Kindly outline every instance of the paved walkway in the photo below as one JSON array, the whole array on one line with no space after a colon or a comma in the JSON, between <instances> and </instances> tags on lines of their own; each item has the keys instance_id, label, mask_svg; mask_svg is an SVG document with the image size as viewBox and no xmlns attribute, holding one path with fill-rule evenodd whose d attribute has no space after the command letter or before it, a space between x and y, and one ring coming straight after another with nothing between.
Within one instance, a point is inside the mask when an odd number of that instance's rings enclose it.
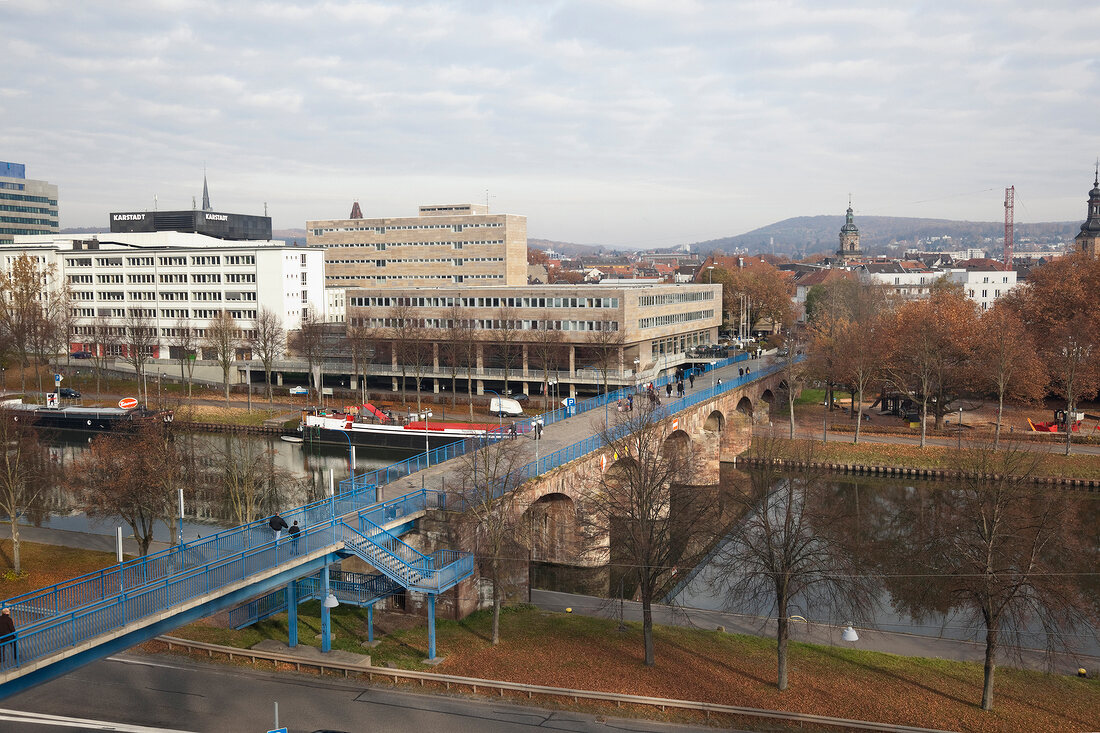
<instances>
[{"instance_id":1,"label":"paved walkway","mask_svg":"<svg viewBox=\"0 0 1100 733\"><path fill-rule=\"evenodd\" d=\"M38 527L20 524L19 533L21 541L84 549L112 553L116 552L116 537L112 534L100 534L45 527ZM123 550L126 555L135 557L139 555L137 542L132 538L128 528L124 528ZM150 554L171 547L167 542L153 541L150 546ZM10 533L4 532L4 539L10 539Z\"/></svg>"},{"instance_id":2,"label":"paved walkway","mask_svg":"<svg viewBox=\"0 0 1100 733\"><path fill-rule=\"evenodd\" d=\"M858 628L859 642L843 642L840 637L843 627L832 624L796 621L791 624L791 640L833 646L843 646L907 656L932 657L959 661L984 662L984 644L915 634ZM712 630L722 627L728 632L760 636L775 636L775 622L752 616L676 606L653 604L654 623ZM531 593L532 603L545 611L563 612L570 607L575 614L607 618L641 622L642 614L641 603L533 589ZM1017 652L1002 650L997 664L1073 675L1080 666L1088 669L1091 677L1100 674L1100 657L1059 653L1049 657L1044 651L1027 649Z\"/></svg>"},{"instance_id":3,"label":"paved walkway","mask_svg":"<svg viewBox=\"0 0 1100 733\"><path fill-rule=\"evenodd\" d=\"M544 457L562 448L569 446L602 429L606 420L612 420L616 407L612 404L603 409L595 409L545 427L536 447L532 434L521 435L516 440L517 447L528 452L530 460L534 460L537 452L539 457ZM422 470L386 485L383 490L384 498L388 500L421 488L442 489L447 485L456 486L461 484L464 467L461 461L453 459L442 464ZM738 375L738 368L743 369L747 366L754 372L761 372L772 360L766 356L759 359L752 359L727 366L696 377L694 390L685 382L686 394L712 387L717 378L727 381ZM675 406L678 399L674 396L670 399L662 395L662 404Z\"/></svg>"}]
</instances>

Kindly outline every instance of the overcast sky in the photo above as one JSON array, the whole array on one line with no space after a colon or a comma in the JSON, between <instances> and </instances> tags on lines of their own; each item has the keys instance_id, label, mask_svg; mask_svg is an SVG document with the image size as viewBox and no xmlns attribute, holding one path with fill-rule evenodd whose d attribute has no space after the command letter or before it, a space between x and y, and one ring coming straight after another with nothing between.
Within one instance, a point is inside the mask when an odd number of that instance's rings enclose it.
<instances>
[{"instance_id":1,"label":"overcast sky","mask_svg":"<svg viewBox=\"0 0 1100 733\"><path fill-rule=\"evenodd\" d=\"M1018 221L1082 220L1100 143L1100 2L942 2L904 3L631 1L380 3L155 0L96 2L0 0L3 58L0 62L0 160L27 163L28 176L59 184L62 227L106 225L109 211L151 208L189 208L207 167L214 208L260 214L266 201L276 228L304 227L305 219L345 217L357 198L366 216L413 216L419 203L486 202L492 210L527 215L529 236L608 245L665 246L740 233L793 215L843 214L850 191L857 215L921 216L996 221L1003 217L1003 188L1016 184Z\"/></svg>"}]
</instances>

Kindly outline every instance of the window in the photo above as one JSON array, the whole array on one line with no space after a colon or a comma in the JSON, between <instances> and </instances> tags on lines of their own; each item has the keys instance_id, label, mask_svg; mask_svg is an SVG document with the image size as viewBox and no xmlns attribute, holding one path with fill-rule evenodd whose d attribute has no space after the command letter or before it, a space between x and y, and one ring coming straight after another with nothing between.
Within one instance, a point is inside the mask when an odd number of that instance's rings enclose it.
<instances>
[{"instance_id":1,"label":"window","mask_svg":"<svg viewBox=\"0 0 1100 733\"><path fill-rule=\"evenodd\" d=\"M170 257L159 257L158 261L161 266L187 266L187 258L179 256L172 256Z\"/></svg>"},{"instance_id":2,"label":"window","mask_svg":"<svg viewBox=\"0 0 1100 733\"><path fill-rule=\"evenodd\" d=\"M234 255L225 257L227 265L250 265L255 264L255 257L251 255Z\"/></svg>"},{"instance_id":3,"label":"window","mask_svg":"<svg viewBox=\"0 0 1100 733\"><path fill-rule=\"evenodd\" d=\"M202 266L211 265L219 265L221 260L220 256L192 256L191 259L192 265Z\"/></svg>"},{"instance_id":4,"label":"window","mask_svg":"<svg viewBox=\"0 0 1100 733\"><path fill-rule=\"evenodd\" d=\"M161 283L187 283L187 275L182 273L178 274L160 274L159 279Z\"/></svg>"},{"instance_id":5,"label":"window","mask_svg":"<svg viewBox=\"0 0 1100 733\"><path fill-rule=\"evenodd\" d=\"M155 280L155 276L150 273L148 274L132 274L127 276L127 282L132 284L137 283L153 283Z\"/></svg>"},{"instance_id":6,"label":"window","mask_svg":"<svg viewBox=\"0 0 1100 733\"><path fill-rule=\"evenodd\" d=\"M154 266L154 257L127 257L127 265L133 267Z\"/></svg>"},{"instance_id":7,"label":"window","mask_svg":"<svg viewBox=\"0 0 1100 733\"><path fill-rule=\"evenodd\" d=\"M123 266L123 257L101 257L96 259L96 265L100 267L119 267Z\"/></svg>"}]
</instances>

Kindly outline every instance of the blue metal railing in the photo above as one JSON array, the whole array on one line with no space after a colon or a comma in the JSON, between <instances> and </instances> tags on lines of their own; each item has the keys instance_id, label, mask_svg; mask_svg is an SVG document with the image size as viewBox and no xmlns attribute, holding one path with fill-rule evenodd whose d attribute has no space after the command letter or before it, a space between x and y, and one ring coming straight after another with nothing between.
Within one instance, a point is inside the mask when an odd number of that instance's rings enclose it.
<instances>
[{"instance_id":1,"label":"blue metal railing","mask_svg":"<svg viewBox=\"0 0 1100 733\"><path fill-rule=\"evenodd\" d=\"M342 603L359 606L370 605L401 590L401 586L381 573L367 574L330 570L330 589ZM284 587L240 605L229 612L229 625L235 629L243 628L288 610L286 588ZM298 604L320 598L322 585L321 576L319 572L294 581Z\"/></svg>"},{"instance_id":2,"label":"blue metal railing","mask_svg":"<svg viewBox=\"0 0 1100 733\"><path fill-rule=\"evenodd\" d=\"M473 557L471 553L448 550L441 550L430 556L426 556L364 517L359 516L360 531L342 522L337 526L337 537L344 542L345 549L349 549L387 576L404 587L423 592L441 593L473 573Z\"/></svg>"}]
</instances>

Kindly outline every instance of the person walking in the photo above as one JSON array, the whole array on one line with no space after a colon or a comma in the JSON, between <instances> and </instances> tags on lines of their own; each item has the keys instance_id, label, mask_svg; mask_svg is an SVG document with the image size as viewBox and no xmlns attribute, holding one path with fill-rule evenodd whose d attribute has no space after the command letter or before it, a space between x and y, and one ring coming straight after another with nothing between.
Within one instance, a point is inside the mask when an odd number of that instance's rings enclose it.
<instances>
[{"instance_id":1,"label":"person walking","mask_svg":"<svg viewBox=\"0 0 1100 733\"><path fill-rule=\"evenodd\" d=\"M509 428L510 432L510 439L515 440L517 436L517 426L515 421L512 421Z\"/></svg>"},{"instance_id":2,"label":"person walking","mask_svg":"<svg viewBox=\"0 0 1100 733\"><path fill-rule=\"evenodd\" d=\"M15 640L15 627L14 622L10 614L10 609L6 607L0 611L0 668L3 668L6 660L6 653L10 648L13 663L18 666L18 659L17 648Z\"/></svg>"},{"instance_id":3,"label":"person walking","mask_svg":"<svg viewBox=\"0 0 1100 733\"><path fill-rule=\"evenodd\" d=\"M287 528L288 526L285 520L277 512L269 519L269 526L274 532L276 542L280 539L282 530Z\"/></svg>"},{"instance_id":4,"label":"person walking","mask_svg":"<svg viewBox=\"0 0 1100 733\"><path fill-rule=\"evenodd\" d=\"M694 384L695 378L694 371L692 371L689 375L689 382L690 388L694 389Z\"/></svg>"},{"instance_id":5,"label":"person walking","mask_svg":"<svg viewBox=\"0 0 1100 733\"><path fill-rule=\"evenodd\" d=\"M629 393L627 397L628 407L628 412L633 412L633 407L634 397L633 393Z\"/></svg>"},{"instance_id":6,"label":"person walking","mask_svg":"<svg viewBox=\"0 0 1100 733\"><path fill-rule=\"evenodd\" d=\"M672 392L672 385L671 380L670 382L666 383L665 387L666 395L667 398L671 398Z\"/></svg>"},{"instance_id":7,"label":"person walking","mask_svg":"<svg viewBox=\"0 0 1100 733\"><path fill-rule=\"evenodd\" d=\"M298 550L300 529L298 525L298 521L294 520L291 526L289 527L288 532L291 538L293 550L294 554L298 554Z\"/></svg>"}]
</instances>

